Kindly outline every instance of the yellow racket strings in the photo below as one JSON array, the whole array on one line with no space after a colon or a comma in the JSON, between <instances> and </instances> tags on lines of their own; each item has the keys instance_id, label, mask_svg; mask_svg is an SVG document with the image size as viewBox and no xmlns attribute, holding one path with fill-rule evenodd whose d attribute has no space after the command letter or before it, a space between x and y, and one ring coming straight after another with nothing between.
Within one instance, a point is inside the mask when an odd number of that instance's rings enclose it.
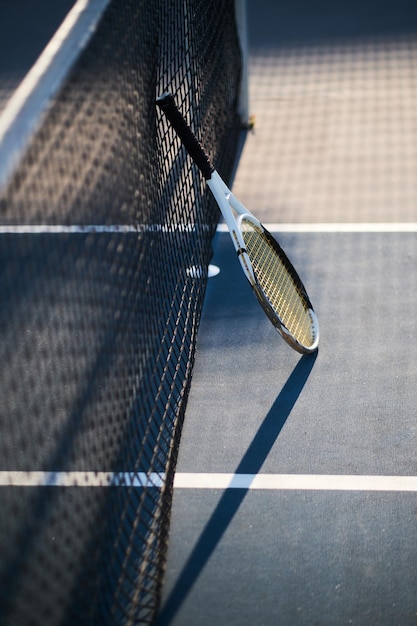
<instances>
[{"instance_id":1,"label":"yellow racket strings","mask_svg":"<svg viewBox=\"0 0 417 626\"><path fill-rule=\"evenodd\" d=\"M251 222L242 220L242 234L247 252L253 267L254 272L258 282L272 307L282 323L296 340L305 347L311 347L315 340L309 307L299 288L294 281L288 268L269 241L263 230Z\"/></svg>"}]
</instances>

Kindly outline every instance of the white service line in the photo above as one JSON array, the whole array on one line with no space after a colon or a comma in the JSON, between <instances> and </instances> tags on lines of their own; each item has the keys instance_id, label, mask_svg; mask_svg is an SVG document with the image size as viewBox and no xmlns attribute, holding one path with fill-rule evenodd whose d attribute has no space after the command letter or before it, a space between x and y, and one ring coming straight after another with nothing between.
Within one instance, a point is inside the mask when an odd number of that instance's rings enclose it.
<instances>
[{"instance_id":1,"label":"white service line","mask_svg":"<svg viewBox=\"0 0 417 626\"><path fill-rule=\"evenodd\" d=\"M93 225L32 224L0 225L0 234L59 234L72 233L76 234L95 233L122 233L193 232L197 226L193 224L136 224ZM280 223L264 223L264 227L271 232L292 233L409 233L417 232L417 222L409 223L321 223L314 224ZM217 232L228 232L227 224L221 223L217 226ZM196 228L200 231L210 230L210 225L199 224Z\"/></svg>"},{"instance_id":2,"label":"white service line","mask_svg":"<svg viewBox=\"0 0 417 626\"><path fill-rule=\"evenodd\" d=\"M131 225L35 225L28 225L22 224L20 225L0 225L0 234L77 234L100 233L124 233L139 232L139 227Z\"/></svg>"},{"instance_id":3,"label":"white service line","mask_svg":"<svg viewBox=\"0 0 417 626\"><path fill-rule=\"evenodd\" d=\"M417 222L406 222L402 223L263 223L263 226L270 232L284 233L288 232L295 233L376 233L417 232ZM217 232L228 232L227 224L221 222L217 228Z\"/></svg>"},{"instance_id":4,"label":"white service line","mask_svg":"<svg viewBox=\"0 0 417 626\"><path fill-rule=\"evenodd\" d=\"M163 486L165 479L165 474L153 472L148 474L144 472L109 472L79 471L56 472L38 471L0 471L0 486L27 487L37 487L41 486L50 487L136 487L144 488L155 487L159 488Z\"/></svg>"},{"instance_id":5,"label":"white service line","mask_svg":"<svg viewBox=\"0 0 417 626\"><path fill-rule=\"evenodd\" d=\"M265 228L271 232L315 233L383 233L406 232L417 232L417 222L402 223L267 223L263 224ZM227 224L222 223L217 226L217 232L228 232Z\"/></svg>"},{"instance_id":6,"label":"white service line","mask_svg":"<svg viewBox=\"0 0 417 626\"><path fill-rule=\"evenodd\" d=\"M174 489L203 489L222 490L233 489L256 490L280 490L337 491L404 492L417 492L417 476L342 475L312 474L245 474L223 473L185 473L177 472L174 479ZM55 472L35 471L31 472L15 471L0 471L0 486L25 487L113 487L160 488L164 485L165 473L125 472L100 472L84 471Z\"/></svg>"},{"instance_id":7,"label":"white service line","mask_svg":"<svg viewBox=\"0 0 417 626\"><path fill-rule=\"evenodd\" d=\"M280 225L279 223L271 224L271 229L276 231L287 232L328 233L374 233L417 232L417 222L402 223L329 223L307 224L284 224Z\"/></svg>"},{"instance_id":8,"label":"white service line","mask_svg":"<svg viewBox=\"0 0 417 626\"><path fill-rule=\"evenodd\" d=\"M63 234L116 233L174 233L178 232L191 233L198 229L199 232L211 230L209 225L202 225L173 223L171 224L139 224L135 225L131 224L95 225L66 225L30 224L0 225L0 234Z\"/></svg>"},{"instance_id":9,"label":"white service line","mask_svg":"<svg viewBox=\"0 0 417 626\"><path fill-rule=\"evenodd\" d=\"M220 474L212 473L176 473L174 481L174 488L207 489L236 489L259 490L300 490L327 491L331 490L340 491L408 491L417 492L417 476L393 476L359 475L294 474L230 474L224 473Z\"/></svg>"}]
</instances>

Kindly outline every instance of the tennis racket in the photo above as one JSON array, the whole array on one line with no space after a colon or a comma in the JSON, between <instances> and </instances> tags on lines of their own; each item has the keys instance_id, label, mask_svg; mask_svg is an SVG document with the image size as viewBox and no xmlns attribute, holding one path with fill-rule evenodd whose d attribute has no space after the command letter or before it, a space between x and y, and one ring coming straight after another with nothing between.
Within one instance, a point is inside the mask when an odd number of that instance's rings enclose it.
<instances>
[{"instance_id":1,"label":"tennis racket","mask_svg":"<svg viewBox=\"0 0 417 626\"><path fill-rule=\"evenodd\" d=\"M286 342L297 351L303 353L312 353L318 348L319 336L318 320L304 286L287 256L273 237L239 200L233 194L215 169L208 156L177 107L173 97L169 92L165 92L155 102L164 113L181 140L184 146L206 180L227 225L243 271L265 313Z\"/></svg>"}]
</instances>

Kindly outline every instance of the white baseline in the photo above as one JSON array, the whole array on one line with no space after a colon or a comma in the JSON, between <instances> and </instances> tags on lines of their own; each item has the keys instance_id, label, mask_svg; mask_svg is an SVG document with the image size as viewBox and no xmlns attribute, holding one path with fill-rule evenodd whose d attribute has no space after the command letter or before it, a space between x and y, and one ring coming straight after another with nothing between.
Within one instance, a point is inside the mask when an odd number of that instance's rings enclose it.
<instances>
[{"instance_id":1,"label":"white baseline","mask_svg":"<svg viewBox=\"0 0 417 626\"><path fill-rule=\"evenodd\" d=\"M405 222L401 223L395 222L390 223L264 223L263 225L269 232L284 233L288 232L291 233L393 233L398 232L402 233L413 232L417 232L417 222ZM227 224L221 222L217 228L217 232L228 232Z\"/></svg>"},{"instance_id":2,"label":"white baseline","mask_svg":"<svg viewBox=\"0 0 417 626\"><path fill-rule=\"evenodd\" d=\"M68 234L133 233L184 232L192 232L196 230L208 230L212 227L207 224L118 224L109 225L91 224L85 225L43 224L28 224L0 225L0 234ZM265 223L264 226L268 231L278 233L413 233L417 232L417 222L406 222L402 223ZM228 231L226 224L220 223L217 227L217 232L223 233Z\"/></svg>"},{"instance_id":3,"label":"white baseline","mask_svg":"<svg viewBox=\"0 0 417 626\"><path fill-rule=\"evenodd\" d=\"M176 473L174 481L174 488L206 489L235 489L258 490L293 490L336 491L408 491L417 492L417 476L389 476L367 475L339 475L317 474L254 474L200 473Z\"/></svg>"},{"instance_id":4,"label":"white baseline","mask_svg":"<svg viewBox=\"0 0 417 626\"><path fill-rule=\"evenodd\" d=\"M197 489L226 490L230 489L261 490L353 491L388 492L417 492L417 476L309 474L246 474L224 473L186 473L176 472L174 479L174 489ZM91 487L106 488L110 487L149 488L162 488L165 483L165 474L154 472L115 472L73 471L65 472L27 471L0 471L0 487Z\"/></svg>"}]
</instances>

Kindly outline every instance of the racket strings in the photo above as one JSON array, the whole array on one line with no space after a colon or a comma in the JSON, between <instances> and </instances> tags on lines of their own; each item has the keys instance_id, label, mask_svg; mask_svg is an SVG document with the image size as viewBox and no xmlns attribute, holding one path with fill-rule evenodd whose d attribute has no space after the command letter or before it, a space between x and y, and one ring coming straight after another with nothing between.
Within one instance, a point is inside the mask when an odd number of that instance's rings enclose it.
<instances>
[{"instance_id":1,"label":"racket strings","mask_svg":"<svg viewBox=\"0 0 417 626\"><path fill-rule=\"evenodd\" d=\"M295 282L285 256L281 257L278 250L274 248L263 230L251 222L242 220L242 234L248 255L252 265L254 273L259 284L268 301L283 325L298 342L304 346L308 347L313 345L315 338L309 304L306 300L300 288Z\"/></svg>"}]
</instances>

